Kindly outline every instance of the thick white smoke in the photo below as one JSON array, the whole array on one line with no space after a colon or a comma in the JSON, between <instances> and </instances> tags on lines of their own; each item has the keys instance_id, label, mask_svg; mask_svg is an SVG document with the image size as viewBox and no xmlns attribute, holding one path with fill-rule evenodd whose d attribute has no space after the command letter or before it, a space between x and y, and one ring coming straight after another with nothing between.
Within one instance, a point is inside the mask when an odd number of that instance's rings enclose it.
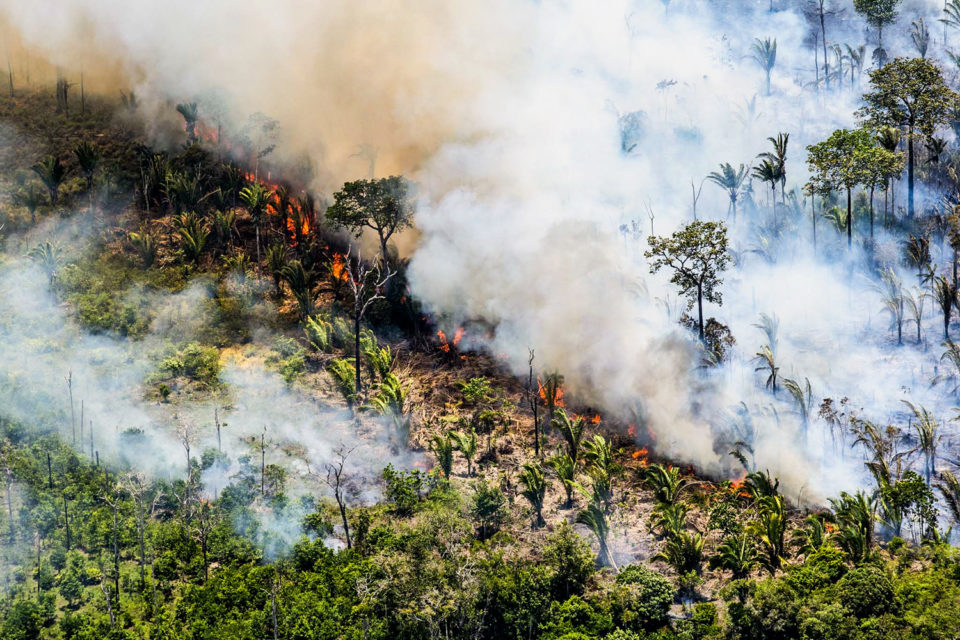
<instances>
[{"instance_id":1,"label":"thick white smoke","mask_svg":"<svg viewBox=\"0 0 960 640\"><path fill-rule=\"evenodd\" d=\"M378 150L376 173L404 171L421 183L420 240L409 269L413 291L431 312L453 324L472 322L467 341L502 356L517 373L525 371L529 347L536 350L538 368L562 372L573 396L627 422L638 416L655 435L660 452L717 472L729 467L728 447L715 444L744 401L757 429L757 465L781 474L792 491L818 497L857 483L859 462L840 464L824 444L824 425L814 424L810 444L800 442L799 419L787 398L766 393L751 358L768 339L754 326L762 312L781 319L777 354L782 377L809 378L816 398L848 396L865 417L890 421L902 413L901 398L924 403L944 419L952 402L928 386L939 351L932 303L927 302L926 347L892 348L880 299L857 261L833 263L823 256L843 254L836 233L820 220L818 256L809 249L809 219L770 247L744 214L731 228L732 245L743 260L725 276L724 305L706 311L731 327L739 345L728 366L704 372L694 342L677 324L677 296L665 276L651 277L642 254L648 233L666 234L693 218L691 190L703 189L696 208L700 218L726 219L727 196L702 178L721 162L750 163L778 132L789 132L788 188L805 181L805 146L851 124L875 36L851 10L827 20L831 43L868 44L863 77L825 96L810 88L824 61L801 3L733 2L707 4L692 0L537 3L528 1L329 2L309 7L291 0L261 4L167 2L147 5L87 0L13 2L6 16L28 43L61 64L92 46L101 60L113 51L142 95L181 100L216 89L236 122L258 110L280 119L288 149L307 150L319 171L316 186L329 191L343 180L366 176L368 161L356 156L361 143ZM755 38L777 38L778 54L769 98L749 48ZM890 56L911 54L902 23L884 32ZM936 3L913 2L901 10L936 25ZM621 122L628 113L636 124L625 153ZM896 256L893 240L880 234L881 254ZM940 55L939 29L932 26L931 55ZM753 200L765 203L764 185L755 181ZM638 226L638 235L620 233L621 225Z\"/></svg>"}]
</instances>

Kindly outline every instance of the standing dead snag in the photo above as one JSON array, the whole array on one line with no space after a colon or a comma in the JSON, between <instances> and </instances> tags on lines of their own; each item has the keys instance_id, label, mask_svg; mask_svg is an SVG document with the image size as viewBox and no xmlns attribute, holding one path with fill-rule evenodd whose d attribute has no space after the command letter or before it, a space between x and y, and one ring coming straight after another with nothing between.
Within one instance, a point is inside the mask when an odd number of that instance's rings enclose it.
<instances>
[{"instance_id":1,"label":"standing dead snag","mask_svg":"<svg viewBox=\"0 0 960 640\"><path fill-rule=\"evenodd\" d=\"M394 274L388 266L378 266L370 267L358 258L354 261L347 260L345 266L348 284L353 297L353 309L355 352L355 393L358 399L362 391L360 358L361 352L361 321L372 303L378 300L384 299L383 288Z\"/></svg>"},{"instance_id":2,"label":"standing dead snag","mask_svg":"<svg viewBox=\"0 0 960 640\"><path fill-rule=\"evenodd\" d=\"M535 456L540 458L540 443L539 398L537 378L536 379L533 364L535 356L534 349L529 349L529 360L528 358L529 371L526 389L527 401L533 417L534 429L533 428Z\"/></svg>"},{"instance_id":3,"label":"standing dead snag","mask_svg":"<svg viewBox=\"0 0 960 640\"><path fill-rule=\"evenodd\" d=\"M112 535L112 540L114 560L113 574L116 599L118 606L120 602L119 575L120 575L119 566L118 524L118 515L120 504L120 487L115 487L115 494L112 498L105 495L100 498L111 508L113 516ZM110 597L106 589L103 585L102 587L108 600L108 608ZM113 617L111 614L111 621Z\"/></svg>"},{"instance_id":4,"label":"standing dead snag","mask_svg":"<svg viewBox=\"0 0 960 640\"><path fill-rule=\"evenodd\" d=\"M71 426L72 440L75 445L77 440L74 405L72 389L72 370L69 370L66 379L68 390L70 408Z\"/></svg>"},{"instance_id":5,"label":"standing dead snag","mask_svg":"<svg viewBox=\"0 0 960 640\"><path fill-rule=\"evenodd\" d=\"M352 548L350 533L346 509L346 493L352 489L344 477L344 469L347 458L353 452L354 448L347 449L342 445L334 451L337 458L336 463L330 463L326 465L326 482L333 491L341 517L344 530L347 548Z\"/></svg>"}]
</instances>

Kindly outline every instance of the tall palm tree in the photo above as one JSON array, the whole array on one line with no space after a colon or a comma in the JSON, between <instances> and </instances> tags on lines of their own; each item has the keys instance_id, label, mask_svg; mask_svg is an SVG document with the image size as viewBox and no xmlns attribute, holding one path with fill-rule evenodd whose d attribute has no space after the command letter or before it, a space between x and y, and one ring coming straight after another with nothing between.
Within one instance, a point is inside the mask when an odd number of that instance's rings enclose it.
<instances>
[{"instance_id":1,"label":"tall palm tree","mask_svg":"<svg viewBox=\"0 0 960 640\"><path fill-rule=\"evenodd\" d=\"M591 503L583 510L576 515L576 522L587 526L594 534L597 539L599 547L599 554L598 559L601 564L608 565L612 567L615 571L619 571L613 557L609 550L608 545L609 527L604 510L598 505Z\"/></svg>"},{"instance_id":2,"label":"tall palm tree","mask_svg":"<svg viewBox=\"0 0 960 640\"><path fill-rule=\"evenodd\" d=\"M922 17L911 23L911 40L920 57L925 59L930 40L930 33L924 22Z\"/></svg>"},{"instance_id":3,"label":"tall palm tree","mask_svg":"<svg viewBox=\"0 0 960 640\"><path fill-rule=\"evenodd\" d=\"M764 385L770 389L775 395L777 391L777 380L779 372L779 366L777 366L775 356L769 345L763 345L760 351L756 353L754 359L758 364L754 371L766 371L768 375Z\"/></svg>"},{"instance_id":4,"label":"tall palm tree","mask_svg":"<svg viewBox=\"0 0 960 640\"><path fill-rule=\"evenodd\" d=\"M741 190L743 184L749 174L749 170L744 164L740 164L737 170L729 163L720 163L720 171L714 171L707 175L707 179L727 191L730 201L728 212L728 216L732 210L732 217L734 222L736 221L737 203Z\"/></svg>"},{"instance_id":5,"label":"tall palm tree","mask_svg":"<svg viewBox=\"0 0 960 640\"><path fill-rule=\"evenodd\" d=\"M535 513L535 526L540 527L544 525L545 521L542 514L547 483L542 468L539 464L525 463L519 477L519 482L524 486L521 495L528 500Z\"/></svg>"},{"instance_id":6,"label":"tall palm tree","mask_svg":"<svg viewBox=\"0 0 960 640\"><path fill-rule=\"evenodd\" d=\"M941 482L936 483L936 488L942 493L949 515L955 527L960 525L960 479L950 471L944 471L940 473Z\"/></svg>"},{"instance_id":7,"label":"tall palm tree","mask_svg":"<svg viewBox=\"0 0 960 640\"><path fill-rule=\"evenodd\" d=\"M922 320L924 303L928 294L922 288L916 287L914 294L908 291L903 295L911 316L911 320L916 324L917 334L917 345L921 344L922 340L921 332L922 330Z\"/></svg>"},{"instance_id":8,"label":"tall palm tree","mask_svg":"<svg viewBox=\"0 0 960 640\"><path fill-rule=\"evenodd\" d=\"M877 133L876 138L880 147L891 153L896 153L899 147L901 140L901 135L899 130L893 127L884 127ZM889 190L891 197L891 208L895 210L895 193L889 188L892 186L890 181L893 175L884 176L883 191L884 189L884 224L886 227L887 221L887 196Z\"/></svg>"},{"instance_id":9,"label":"tall palm tree","mask_svg":"<svg viewBox=\"0 0 960 640\"><path fill-rule=\"evenodd\" d=\"M241 190L239 196L241 201L248 211L255 226L257 259L257 268L259 273L260 267L260 228L267 210L268 205L274 193L258 182L253 182Z\"/></svg>"},{"instance_id":10,"label":"tall palm tree","mask_svg":"<svg viewBox=\"0 0 960 640\"><path fill-rule=\"evenodd\" d=\"M772 196L771 205L774 210L774 216L776 216L776 201L775 194L777 184L781 182L781 178L777 164L765 158L753 169L752 176L762 181L770 184Z\"/></svg>"},{"instance_id":11,"label":"tall palm tree","mask_svg":"<svg viewBox=\"0 0 960 640\"><path fill-rule=\"evenodd\" d=\"M51 206L56 206L59 198L59 188L69 172L67 168L58 157L52 156L48 156L31 167L46 187L49 193Z\"/></svg>"},{"instance_id":12,"label":"tall palm tree","mask_svg":"<svg viewBox=\"0 0 960 640\"><path fill-rule=\"evenodd\" d=\"M196 125L198 118L198 107L196 102L191 103L181 103L176 105L176 110L183 117L184 121L185 130L187 134L189 145L197 141L196 129Z\"/></svg>"},{"instance_id":13,"label":"tall palm tree","mask_svg":"<svg viewBox=\"0 0 960 640\"><path fill-rule=\"evenodd\" d=\"M945 340L949 338L949 326L953 309L957 301L957 290L953 283L945 276L937 276L932 281L932 288L934 297L942 313L944 337Z\"/></svg>"},{"instance_id":14,"label":"tall palm tree","mask_svg":"<svg viewBox=\"0 0 960 640\"><path fill-rule=\"evenodd\" d=\"M915 450L921 452L924 458L924 474L926 482L930 485L931 479L937 475L936 467L937 449L942 438L939 421L924 407L915 405L906 400L902 401L909 407L914 415L914 420L911 421L917 435L918 444Z\"/></svg>"},{"instance_id":15,"label":"tall palm tree","mask_svg":"<svg viewBox=\"0 0 960 640\"><path fill-rule=\"evenodd\" d=\"M905 316L905 304L902 280L900 278L892 268L887 268L881 275L881 286L878 288L882 296L884 308L891 316L891 324L897 328L898 345L902 345L902 332Z\"/></svg>"},{"instance_id":16,"label":"tall palm tree","mask_svg":"<svg viewBox=\"0 0 960 640\"><path fill-rule=\"evenodd\" d=\"M808 437L810 411L813 406L813 400L812 391L809 379L805 378L805 387L801 386L798 381L787 378L783 380L783 385L793 399L796 405L801 418L801 425L803 434L804 442L806 442Z\"/></svg>"},{"instance_id":17,"label":"tall palm tree","mask_svg":"<svg viewBox=\"0 0 960 640\"><path fill-rule=\"evenodd\" d=\"M768 160L775 166L780 178L781 190L781 200L785 203L786 166L787 152L790 134L781 132L775 137L767 137L768 141L773 145L773 152L764 152L758 155L759 158L764 158Z\"/></svg>"},{"instance_id":18,"label":"tall palm tree","mask_svg":"<svg viewBox=\"0 0 960 640\"><path fill-rule=\"evenodd\" d=\"M839 498L831 498L830 502L839 525L836 537L841 546L857 565L871 556L876 515L876 498L868 497L862 490L853 495L843 491Z\"/></svg>"},{"instance_id":19,"label":"tall palm tree","mask_svg":"<svg viewBox=\"0 0 960 640\"><path fill-rule=\"evenodd\" d=\"M757 37L752 46L752 56L754 60L764 71L766 75L766 96L771 95L771 72L775 65L777 53L777 41L768 37L762 40Z\"/></svg>"}]
</instances>

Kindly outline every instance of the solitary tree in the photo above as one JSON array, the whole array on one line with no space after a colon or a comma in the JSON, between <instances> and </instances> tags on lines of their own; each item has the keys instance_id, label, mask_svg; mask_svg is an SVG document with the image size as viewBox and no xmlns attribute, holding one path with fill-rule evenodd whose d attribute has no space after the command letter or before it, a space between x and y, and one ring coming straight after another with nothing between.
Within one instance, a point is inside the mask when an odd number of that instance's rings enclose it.
<instances>
[{"instance_id":1,"label":"solitary tree","mask_svg":"<svg viewBox=\"0 0 960 640\"><path fill-rule=\"evenodd\" d=\"M384 268L388 266L388 256L387 243L394 233L411 226L413 210L410 196L411 188L410 182L401 176L392 176L387 178L355 181L345 183L340 191L334 194L334 203L326 210L326 216L332 223L347 228L359 236L364 227L372 229L378 236Z\"/></svg>"},{"instance_id":2,"label":"solitary tree","mask_svg":"<svg viewBox=\"0 0 960 640\"><path fill-rule=\"evenodd\" d=\"M722 305L722 295L718 288L722 283L720 275L729 264L730 257L727 251L728 242L726 228L722 223L706 221L694 221L667 237L652 236L648 238L650 249L644 253L648 259L652 259L650 269L652 274L668 266L673 272L671 282L679 287L681 294L688 297L690 307L696 301L698 309L698 334L700 339L704 340L704 324L702 304L704 300Z\"/></svg>"},{"instance_id":3,"label":"solitary tree","mask_svg":"<svg viewBox=\"0 0 960 640\"><path fill-rule=\"evenodd\" d=\"M911 59L897 58L870 74L872 90L864 95L865 106L858 111L859 117L866 123L877 128L887 126L905 128L907 136L908 195L908 216L914 216L914 137L917 132L926 137L932 136L937 127L947 122L951 111L958 103L958 95L947 86L940 69L929 61L918 58Z\"/></svg>"},{"instance_id":4,"label":"solitary tree","mask_svg":"<svg viewBox=\"0 0 960 640\"><path fill-rule=\"evenodd\" d=\"M741 164L737 170L729 163L720 163L720 171L715 171L708 174L707 179L727 191L730 201L728 213L732 212L732 218L736 222L737 203L743 183L748 176L749 170L745 165Z\"/></svg>"},{"instance_id":5,"label":"solitary tree","mask_svg":"<svg viewBox=\"0 0 960 640\"><path fill-rule=\"evenodd\" d=\"M878 30L878 46L873 55L875 61L880 65L884 64L886 60L886 53L882 45L882 31L885 26L894 22L897 16L897 10L901 0L853 0L854 8L870 25Z\"/></svg>"}]
</instances>

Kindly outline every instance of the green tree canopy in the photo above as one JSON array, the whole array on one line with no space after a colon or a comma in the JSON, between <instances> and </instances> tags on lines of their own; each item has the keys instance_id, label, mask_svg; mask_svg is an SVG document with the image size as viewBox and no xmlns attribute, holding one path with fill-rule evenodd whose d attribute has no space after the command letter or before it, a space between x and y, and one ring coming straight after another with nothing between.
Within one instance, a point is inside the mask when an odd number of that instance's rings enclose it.
<instances>
[{"instance_id":1,"label":"green tree canopy","mask_svg":"<svg viewBox=\"0 0 960 640\"><path fill-rule=\"evenodd\" d=\"M939 68L930 61L919 58L908 59L897 58L882 67L870 73L871 90L862 96L866 105L858 111L858 115L864 123L872 128L897 127L905 129L908 137L908 213L911 218L914 214L914 135L917 131L926 137L932 136L938 127L948 122L950 112L960 103L960 97L948 87Z\"/></svg>"},{"instance_id":2,"label":"green tree canopy","mask_svg":"<svg viewBox=\"0 0 960 640\"><path fill-rule=\"evenodd\" d=\"M650 266L651 273L655 273L666 266L673 271L671 282L679 287L681 295L688 296L691 306L695 300L698 306L699 336L703 340L704 328L702 305L703 299L718 304L722 304L722 295L718 287L723 283L719 275L728 266L730 259L727 249L728 243L726 227L721 223L706 221L694 221L667 237L652 236L648 238L650 249L644 253L648 259L652 259Z\"/></svg>"},{"instance_id":3,"label":"green tree canopy","mask_svg":"<svg viewBox=\"0 0 960 640\"><path fill-rule=\"evenodd\" d=\"M326 210L326 217L334 224L348 229L358 236L365 226L375 231L379 240L384 266L388 264L387 243L394 233L412 225L413 208L411 198L412 184L402 176L391 176L386 178L347 182L334 196L334 203Z\"/></svg>"}]
</instances>

